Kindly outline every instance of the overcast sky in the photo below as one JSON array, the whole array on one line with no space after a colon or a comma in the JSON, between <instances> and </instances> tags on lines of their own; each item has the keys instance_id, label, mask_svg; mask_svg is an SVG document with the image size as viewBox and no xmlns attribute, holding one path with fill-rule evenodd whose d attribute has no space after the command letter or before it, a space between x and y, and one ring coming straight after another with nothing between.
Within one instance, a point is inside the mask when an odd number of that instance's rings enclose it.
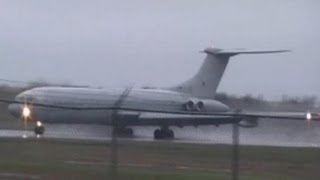
<instances>
[{"instance_id":1,"label":"overcast sky","mask_svg":"<svg viewBox=\"0 0 320 180\"><path fill-rule=\"evenodd\" d=\"M105 1L89 0L85 1L75 0L64 1L46 0L19 0L0 0L0 78L25 81L40 80L47 80L51 82L71 82L75 84L107 87L112 86L142 85L169 86L181 82L195 74L201 64L204 57L199 51L209 46L225 48L286 49L292 49L291 53L268 55L244 55L235 57L231 60L218 90L234 94L243 95L249 93L256 95L261 94L268 98L276 98L286 94L294 96L313 95L320 97L320 19L320 0L306 0L230 1L225 0L191 1L182 0L154 1Z\"/></svg>"}]
</instances>

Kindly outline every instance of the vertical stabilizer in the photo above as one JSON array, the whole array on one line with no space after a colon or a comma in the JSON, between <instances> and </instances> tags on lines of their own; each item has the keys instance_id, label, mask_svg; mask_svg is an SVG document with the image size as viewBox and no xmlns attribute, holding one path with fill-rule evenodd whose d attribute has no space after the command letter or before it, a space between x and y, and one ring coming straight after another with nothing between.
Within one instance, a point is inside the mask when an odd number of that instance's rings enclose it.
<instances>
[{"instance_id":1,"label":"vertical stabilizer","mask_svg":"<svg viewBox=\"0 0 320 180\"><path fill-rule=\"evenodd\" d=\"M225 50L214 48L207 48L202 52L206 53L206 57L200 69L195 76L179 85L170 89L172 90L189 94L196 97L207 98L214 98L217 89L230 58L232 56L240 54L253 54L272 53L276 53L285 52L288 50L283 50L261 51L256 51L241 49Z\"/></svg>"}]
</instances>

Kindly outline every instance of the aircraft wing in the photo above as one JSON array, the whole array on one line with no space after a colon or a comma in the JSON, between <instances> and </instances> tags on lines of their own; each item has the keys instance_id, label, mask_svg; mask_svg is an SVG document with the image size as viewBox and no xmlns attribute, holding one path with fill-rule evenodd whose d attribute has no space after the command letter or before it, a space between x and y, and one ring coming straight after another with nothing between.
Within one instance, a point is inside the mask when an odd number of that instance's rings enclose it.
<instances>
[{"instance_id":1,"label":"aircraft wing","mask_svg":"<svg viewBox=\"0 0 320 180\"><path fill-rule=\"evenodd\" d=\"M220 113L227 116L228 115L236 117L249 118L258 118L277 119L282 119L301 120L320 120L320 115L319 113L303 112L238 112L240 113L232 112L228 112L224 113Z\"/></svg>"},{"instance_id":2,"label":"aircraft wing","mask_svg":"<svg viewBox=\"0 0 320 180\"><path fill-rule=\"evenodd\" d=\"M215 125L226 124L234 122L235 117L231 116L223 115L222 116L216 115L194 114L180 114L172 113L150 112L132 112L122 111L120 112L119 113L119 117L124 119L128 124L133 125L139 125L137 126L144 125L153 125L155 126L160 125L165 123L167 125L185 126L190 125L196 126L201 125Z\"/></svg>"},{"instance_id":3,"label":"aircraft wing","mask_svg":"<svg viewBox=\"0 0 320 180\"><path fill-rule=\"evenodd\" d=\"M212 125L229 124L234 122L238 122L245 121L251 123L255 123L258 119L262 118L267 119L277 119L300 120L311 120L320 121L320 114L316 113L290 112L237 112L213 113L201 113L191 114L185 113L185 114L170 112L172 113L150 112L134 112L120 111L119 113L120 117L127 117L131 116L127 122L128 124L135 125L160 125L164 123L168 125L175 125L179 126L194 125L194 126L201 125Z\"/></svg>"}]
</instances>

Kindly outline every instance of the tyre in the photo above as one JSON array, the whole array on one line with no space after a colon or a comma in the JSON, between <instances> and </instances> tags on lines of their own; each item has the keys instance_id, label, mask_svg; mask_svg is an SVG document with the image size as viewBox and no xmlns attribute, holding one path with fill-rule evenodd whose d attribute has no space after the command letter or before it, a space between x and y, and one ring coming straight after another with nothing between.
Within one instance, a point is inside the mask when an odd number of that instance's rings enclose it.
<instances>
[{"instance_id":1,"label":"tyre","mask_svg":"<svg viewBox=\"0 0 320 180\"><path fill-rule=\"evenodd\" d=\"M44 134L45 129L44 126L36 126L34 130L34 131L36 135L40 135Z\"/></svg>"},{"instance_id":2,"label":"tyre","mask_svg":"<svg viewBox=\"0 0 320 180\"><path fill-rule=\"evenodd\" d=\"M173 139L174 138L174 134L173 130L169 129L167 134L168 138Z\"/></svg>"},{"instance_id":3,"label":"tyre","mask_svg":"<svg viewBox=\"0 0 320 180\"><path fill-rule=\"evenodd\" d=\"M154 139L162 139L163 138L163 134L161 130L160 129L156 129L154 132Z\"/></svg>"},{"instance_id":4,"label":"tyre","mask_svg":"<svg viewBox=\"0 0 320 180\"><path fill-rule=\"evenodd\" d=\"M134 133L132 128L126 128L125 130L125 134L129 136L133 136L133 132Z\"/></svg>"}]
</instances>

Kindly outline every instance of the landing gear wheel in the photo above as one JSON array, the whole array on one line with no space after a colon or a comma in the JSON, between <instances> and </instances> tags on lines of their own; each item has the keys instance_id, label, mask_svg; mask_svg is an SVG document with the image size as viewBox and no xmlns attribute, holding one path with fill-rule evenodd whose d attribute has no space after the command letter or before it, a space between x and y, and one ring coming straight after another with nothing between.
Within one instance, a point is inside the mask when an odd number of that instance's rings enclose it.
<instances>
[{"instance_id":1,"label":"landing gear wheel","mask_svg":"<svg viewBox=\"0 0 320 180\"><path fill-rule=\"evenodd\" d=\"M124 130L124 134L128 135L129 136L133 136L133 129L131 128L125 128Z\"/></svg>"},{"instance_id":2,"label":"landing gear wheel","mask_svg":"<svg viewBox=\"0 0 320 180\"><path fill-rule=\"evenodd\" d=\"M174 132L170 129L169 128L167 134L168 132L168 138L173 139L174 137Z\"/></svg>"},{"instance_id":3,"label":"landing gear wheel","mask_svg":"<svg viewBox=\"0 0 320 180\"><path fill-rule=\"evenodd\" d=\"M37 135L43 135L45 130L44 126L36 126L34 129L34 133Z\"/></svg>"},{"instance_id":4,"label":"landing gear wheel","mask_svg":"<svg viewBox=\"0 0 320 180\"><path fill-rule=\"evenodd\" d=\"M154 139L173 139L174 137L174 132L170 129L156 129L154 132Z\"/></svg>"},{"instance_id":5,"label":"landing gear wheel","mask_svg":"<svg viewBox=\"0 0 320 180\"><path fill-rule=\"evenodd\" d=\"M163 135L162 131L160 129L156 129L154 132L154 139L162 139Z\"/></svg>"},{"instance_id":6,"label":"landing gear wheel","mask_svg":"<svg viewBox=\"0 0 320 180\"><path fill-rule=\"evenodd\" d=\"M119 128L115 131L117 131L118 136L127 137L132 137L134 133L132 128Z\"/></svg>"}]
</instances>

